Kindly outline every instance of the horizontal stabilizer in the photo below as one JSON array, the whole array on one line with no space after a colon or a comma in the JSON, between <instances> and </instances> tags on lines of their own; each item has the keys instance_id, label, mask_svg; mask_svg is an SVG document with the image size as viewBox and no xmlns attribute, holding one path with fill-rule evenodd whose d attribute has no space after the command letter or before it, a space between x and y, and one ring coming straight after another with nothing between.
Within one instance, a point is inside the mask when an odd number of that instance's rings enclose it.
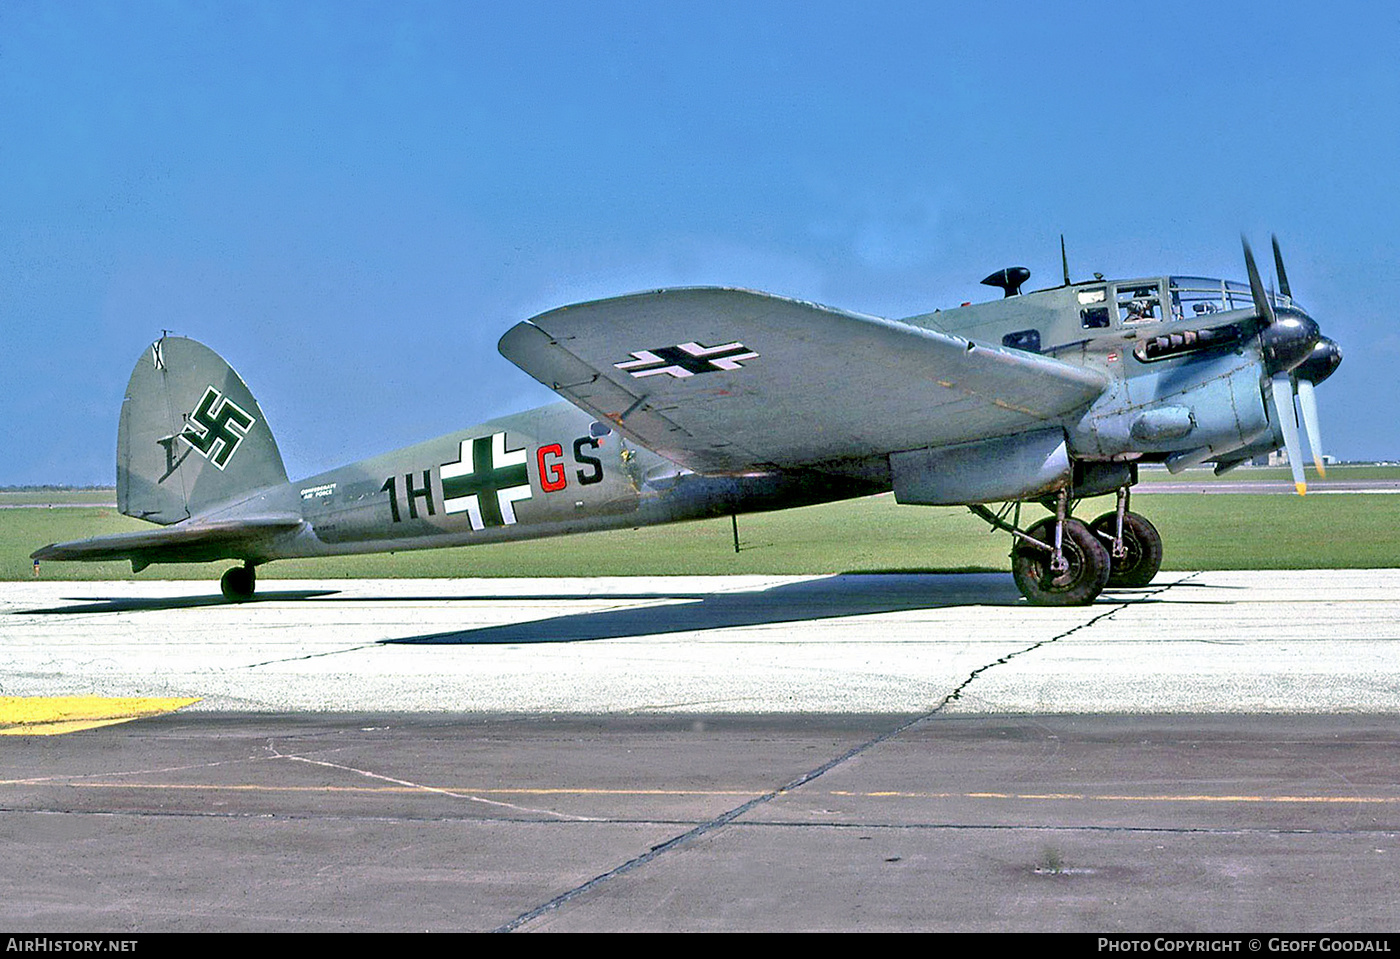
<instances>
[{"instance_id":1,"label":"horizontal stabilizer","mask_svg":"<svg viewBox=\"0 0 1400 959\"><path fill-rule=\"evenodd\" d=\"M213 521L193 520L157 529L114 534L45 546L31 554L31 558L42 561L81 561L130 560L137 571L153 563L202 562L223 559L257 560L261 557L264 545L277 536L297 530L303 523L301 516L283 515Z\"/></svg>"},{"instance_id":2,"label":"horizontal stabilizer","mask_svg":"<svg viewBox=\"0 0 1400 959\"><path fill-rule=\"evenodd\" d=\"M1102 374L1043 356L983 344L903 322L861 315L768 294L732 289L698 288L662 290L563 307L514 326L500 340L499 352L544 384L666 458L703 473L801 467L998 436L1043 426L1094 400L1108 382Z\"/></svg>"}]
</instances>

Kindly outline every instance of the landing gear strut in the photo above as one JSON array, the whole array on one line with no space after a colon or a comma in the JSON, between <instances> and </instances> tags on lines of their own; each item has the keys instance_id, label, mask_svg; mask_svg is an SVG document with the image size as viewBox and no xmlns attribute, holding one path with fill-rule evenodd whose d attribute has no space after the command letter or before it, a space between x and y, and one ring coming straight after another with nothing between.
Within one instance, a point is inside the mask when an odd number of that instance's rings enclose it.
<instances>
[{"instance_id":1,"label":"landing gear strut","mask_svg":"<svg viewBox=\"0 0 1400 959\"><path fill-rule=\"evenodd\" d=\"M1044 519L1031 528L1025 537L1016 537L1011 556L1013 577L1022 593L1033 605L1090 605L1107 583L1110 571L1110 559L1106 550L1082 522L1069 518L1068 490L1060 490L1056 497L1054 519ZM1045 543L1052 547L1047 551L1044 547Z\"/></svg>"},{"instance_id":2,"label":"landing gear strut","mask_svg":"<svg viewBox=\"0 0 1400 959\"><path fill-rule=\"evenodd\" d=\"M1090 529L1109 551L1112 565L1108 586L1116 588L1138 588L1148 585L1159 570L1162 562L1162 539L1155 526L1143 516L1129 511L1129 488L1120 487L1116 511L1101 515L1090 524Z\"/></svg>"},{"instance_id":3,"label":"landing gear strut","mask_svg":"<svg viewBox=\"0 0 1400 959\"><path fill-rule=\"evenodd\" d=\"M221 591L225 599L231 602L242 602L250 600L254 594L256 582L255 570L252 564L245 563L242 567L231 567L222 576L220 582Z\"/></svg>"},{"instance_id":4,"label":"landing gear strut","mask_svg":"<svg viewBox=\"0 0 1400 959\"><path fill-rule=\"evenodd\" d=\"M998 516L982 505L970 505L970 510L996 528L1012 533L1014 539L1011 557L1013 577L1020 591L1033 605L1089 605L1106 586L1126 588L1146 586L1159 570L1162 558L1162 537L1146 518L1128 511L1128 487L1119 488L1117 509L1099 517L1088 526L1070 516L1069 491L1061 490L1054 499L1054 518L1046 518L1024 531L1019 528L1019 504L1009 504ZM1014 508L1015 518L1007 521Z\"/></svg>"},{"instance_id":5,"label":"landing gear strut","mask_svg":"<svg viewBox=\"0 0 1400 959\"><path fill-rule=\"evenodd\" d=\"M1060 549L1049 551L1019 540L1014 545L1011 559L1013 577L1020 591L1032 604L1063 606L1091 604L1109 582L1110 561L1107 551L1083 522L1067 518L1061 525ZM1057 521L1047 518L1031 528L1028 535L1042 541L1053 540ZM1055 553L1061 555L1063 568L1056 570Z\"/></svg>"}]
</instances>

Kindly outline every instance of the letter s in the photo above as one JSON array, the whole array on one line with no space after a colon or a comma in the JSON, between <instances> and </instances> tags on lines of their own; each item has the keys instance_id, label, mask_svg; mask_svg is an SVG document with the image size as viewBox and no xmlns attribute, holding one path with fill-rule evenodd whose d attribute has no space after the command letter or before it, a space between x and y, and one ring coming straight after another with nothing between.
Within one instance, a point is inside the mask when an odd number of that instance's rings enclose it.
<instances>
[{"instance_id":1,"label":"letter s","mask_svg":"<svg viewBox=\"0 0 1400 959\"><path fill-rule=\"evenodd\" d=\"M598 440L592 437L580 437L574 441L573 450L576 462L582 465L586 464L592 467L591 472L586 473L581 469L577 471L579 482L584 485L595 484L602 481L604 473L601 460L596 457L588 455L583 452L584 445L595 450L599 445Z\"/></svg>"}]
</instances>

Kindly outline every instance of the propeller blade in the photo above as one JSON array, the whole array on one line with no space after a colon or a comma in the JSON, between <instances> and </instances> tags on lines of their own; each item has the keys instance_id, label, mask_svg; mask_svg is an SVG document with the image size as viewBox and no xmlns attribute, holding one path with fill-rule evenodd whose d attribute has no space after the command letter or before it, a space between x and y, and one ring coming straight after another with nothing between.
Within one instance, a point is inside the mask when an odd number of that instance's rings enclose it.
<instances>
[{"instance_id":1,"label":"propeller blade","mask_svg":"<svg viewBox=\"0 0 1400 959\"><path fill-rule=\"evenodd\" d=\"M1278 422L1281 430L1295 487L1299 495L1305 495L1306 489L1303 468L1303 462L1293 398L1294 394L1291 377L1285 373L1273 377L1270 407Z\"/></svg>"},{"instance_id":2,"label":"propeller blade","mask_svg":"<svg viewBox=\"0 0 1400 959\"><path fill-rule=\"evenodd\" d=\"M1297 382L1297 403L1315 466L1320 477L1326 477L1320 433L1319 419L1314 385L1311 381L1299 378Z\"/></svg>"},{"instance_id":3,"label":"propeller blade","mask_svg":"<svg viewBox=\"0 0 1400 959\"><path fill-rule=\"evenodd\" d=\"M1275 316L1263 284L1248 241L1242 236L1243 248L1252 295L1257 315L1268 325L1272 325L1275 321Z\"/></svg>"},{"instance_id":4,"label":"propeller blade","mask_svg":"<svg viewBox=\"0 0 1400 959\"><path fill-rule=\"evenodd\" d=\"M1291 300L1292 297L1278 242L1276 236L1271 236L1275 264L1280 293Z\"/></svg>"}]
</instances>

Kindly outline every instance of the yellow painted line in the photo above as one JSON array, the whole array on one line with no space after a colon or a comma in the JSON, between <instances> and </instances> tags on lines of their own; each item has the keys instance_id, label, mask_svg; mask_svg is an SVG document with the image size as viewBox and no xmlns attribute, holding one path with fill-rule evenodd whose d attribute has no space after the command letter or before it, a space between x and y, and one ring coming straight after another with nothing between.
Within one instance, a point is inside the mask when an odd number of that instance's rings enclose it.
<instances>
[{"instance_id":1,"label":"yellow painted line","mask_svg":"<svg viewBox=\"0 0 1400 959\"><path fill-rule=\"evenodd\" d=\"M0 786L56 784L71 788L294 794L298 793L384 795L439 794L443 791L481 796L665 797L754 797L762 794L761 790L612 789L590 788L432 786L275 786L249 783L237 784L98 782L58 778L37 777L28 779L0 780ZM1400 804L1400 796L1279 796L1216 794L1136 795L1070 793L1015 793L981 792L976 793L883 791L863 792L833 790L826 794L834 797L923 799L1112 802L1262 803L1297 804Z\"/></svg>"},{"instance_id":2,"label":"yellow painted line","mask_svg":"<svg viewBox=\"0 0 1400 959\"><path fill-rule=\"evenodd\" d=\"M0 735L57 735L119 723L170 712L199 701L199 698L163 698L74 696L70 697L0 697Z\"/></svg>"},{"instance_id":3,"label":"yellow painted line","mask_svg":"<svg viewBox=\"0 0 1400 959\"><path fill-rule=\"evenodd\" d=\"M375 795L379 794L460 793L475 795L535 796L616 796L755 797L763 793L755 790L696 790L549 788L485 788L447 786L272 786L256 784L141 783L93 782L56 778L39 778L0 780L0 786L57 784L69 788L172 790L215 792L225 791L279 793L341 793Z\"/></svg>"},{"instance_id":4,"label":"yellow painted line","mask_svg":"<svg viewBox=\"0 0 1400 959\"><path fill-rule=\"evenodd\" d=\"M1033 794L986 792L966 793L877 792L832 791L831 795L865 798L983 799L1042 801L1185 802L1257 803L1400 804L1400 797L1350 796L1286 796L1190 794L1178 795L1131 795L1060 793Z\"/></svg>"}]
</instances>

